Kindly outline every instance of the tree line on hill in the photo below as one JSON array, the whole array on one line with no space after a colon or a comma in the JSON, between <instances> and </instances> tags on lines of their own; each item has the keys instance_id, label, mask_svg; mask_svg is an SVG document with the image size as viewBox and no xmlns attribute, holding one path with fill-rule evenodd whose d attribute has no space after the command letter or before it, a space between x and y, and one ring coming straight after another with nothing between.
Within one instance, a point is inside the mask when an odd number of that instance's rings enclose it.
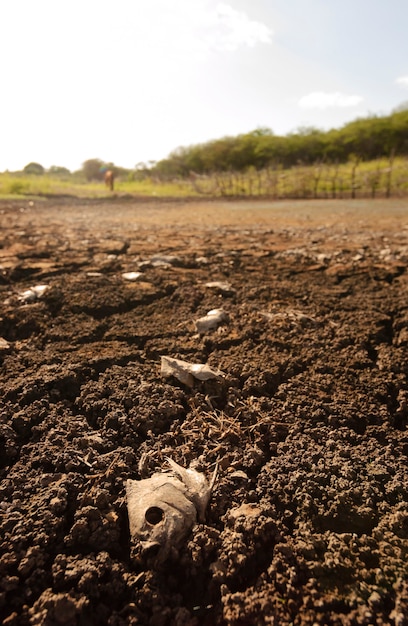
<instances>
[{"instance_id":1,"label":"tree line on hill","mask_svg":"<svg viewBox=\"0 0 408 626\"><path fill-rule=\"evenodd\" d=\"M260 128L251 132L232 137L227 137L188 147L181 147L172 152L168 157L156 163L150 172L162 178L188 177L193 173L201 175L217 172L241 172L251 168L260 170L273 166L285 169L301 164L306 165L321 163L344 163L351 160L367 161L383 158L408 155L408 106L403 105L402 110L398 110L387 116L372 116L355 120L338 129L323 131L313 128L302 128L285 136L277 136L269 128Z\"/></svg>"},{"instance_id":2,"label":"tree line on hill","mask_svg":"<svg viewBox=\"0 0 408 626\"><path fill-rule=\"evenodd\" d=\"M327 168L349 163L353 172L360 162L387 159L391 166L394 158L408 156L408 103L404 103L390 114L385 116L374 115L354 120L340 128L327 131L306 127L283 136L276 135L269 128L261 128L236 136L229 136L187 147L179 147L166 158L157 162L139 163L131 170L94 158L84 162L80 170L71 173L66 167L53 166L46 170L42 165L32 162L25 167L22 173L39 175L44 174L65 178L73 177L88 181L102 180L105 169L112 169L115 175L127 180L142 180L149 177L157 182L178 179L189 179L196 188L200 177L228 176L246 173L253 177L253 172L267 172L314 166L319 173L323 165ZM243 186L238 182L235 187Z\"/></svg>"},{"instance_id":3,"label":"tree line on hill","mask_svg":"<svg viewBox=\"0 0 408 626\"><path fill-rule=\"evenodd\" d=\"M116 175L128 176L132 171L132 170L117 166L111 162L105 162L100 159L93 158L85 161L79 171L72 172L66 167L54 165L47 169L37 162L31 162L24 167L21 173L31 175L49 175L62 178L70 178L68 177L83 178L88 182L92 181L103 180L104 174L109 168L114 171Z\"/></svg>"}]
</instances>

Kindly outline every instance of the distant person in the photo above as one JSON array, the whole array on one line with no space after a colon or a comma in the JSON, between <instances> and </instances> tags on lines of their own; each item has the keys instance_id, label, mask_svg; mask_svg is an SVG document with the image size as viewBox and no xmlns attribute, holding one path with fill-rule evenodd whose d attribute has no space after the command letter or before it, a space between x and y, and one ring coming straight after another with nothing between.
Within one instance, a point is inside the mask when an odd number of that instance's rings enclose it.
<instances>
[{"instance_id":1,"label":"distant person","mask_svg":"<svg viewBox=\"0 0 408 626\"><path fill-rule=\"evenodd\" d=\"M106 186L112 191L114 190L114 174L113 170L107 170L104 175L104 178Z\"/></svg>"}]
</instances>

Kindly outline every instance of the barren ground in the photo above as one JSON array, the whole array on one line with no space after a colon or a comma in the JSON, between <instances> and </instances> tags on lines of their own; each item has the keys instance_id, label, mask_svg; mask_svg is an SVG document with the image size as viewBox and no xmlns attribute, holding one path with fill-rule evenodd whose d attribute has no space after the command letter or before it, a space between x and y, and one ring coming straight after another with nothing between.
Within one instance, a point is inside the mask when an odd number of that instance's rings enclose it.
<instances>
[{"instance_id":1,"label":"barren ground","mask_svg":"<svg viewBox=\"0 0 408 626\"><path fill-rule=\"evenodd\" d=\"M260 202L138 202L113 199L109 202L0 202L0 543L0 621L6 625L111 625L140 624L158 626L365 624L403 626L408 624L408 383L408 201ZM131 560L124 482L165 467L166 455L186 467L192 461L209 476L220 465L205 523L197 524L175 559L156 569ZM187 387L175 379L160 377L161 354L221 369L225 377ZM199 335L193 322L215 307L225 309L229 323ZM21 294L37 284L49 287L38 299ZM211 289L206 282L229 282L230 289ZM173 256L166 265L156 265L153 255ZM125 280L123 272L143 272L138 281Z\"/></svg>"}]
</instances>

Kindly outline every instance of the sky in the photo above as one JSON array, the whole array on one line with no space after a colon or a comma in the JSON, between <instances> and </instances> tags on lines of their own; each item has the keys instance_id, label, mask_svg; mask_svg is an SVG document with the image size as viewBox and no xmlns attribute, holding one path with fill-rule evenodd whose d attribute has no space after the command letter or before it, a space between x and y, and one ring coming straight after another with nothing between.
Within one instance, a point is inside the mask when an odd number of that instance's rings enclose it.
<instances>
[{"instance_id":1,"label":"sky","mask_svg":"<svg viewBox=\"0 0 408 626\"><path fill-rule=\"evenodd\" d=\"M266 127L281 136L303 127L337 128L354 119L374 114L386 115L408 99L408 0L170 0L2 0L0 28L0 171L19 170L33 160L47 168L56 164L76 171L86 159L97 158L127 168L163 159L180 146L189 146Z\"/></svg>"}]
</instances>

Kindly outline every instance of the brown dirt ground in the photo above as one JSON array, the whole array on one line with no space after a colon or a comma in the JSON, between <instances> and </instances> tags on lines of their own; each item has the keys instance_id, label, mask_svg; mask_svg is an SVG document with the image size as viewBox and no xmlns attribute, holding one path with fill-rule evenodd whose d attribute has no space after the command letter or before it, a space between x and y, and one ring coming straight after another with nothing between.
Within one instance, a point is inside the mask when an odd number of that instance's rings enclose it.
<instances>
[{"instance_id":1,"label":"brown dirt ground","mask_svg":"<svg viewBox=\"0 0 408 626\"><path fill-rule=\"evenodd\" d=\"M408 201L261 202L141 202L114 198L110 202L56 201L0 202L0 338L0 619L4 625L144 624L154 626L366 624L408 625L408 360ZM166 455L185 466L194 460L209 477L218 461L219 469L205 523L198 523L175 558L156 569L131 561L125 490L126 478L139 479L141 465L148 474L164 467ZM196 383L192 389L160 373L161 354L210 365L225 372L224 379ZM216 330L197 335L193 321L222 306L230 321ZM49 287L41 297L27 302L21 293L43 283ZM210 281L230 282L231 291L215 291L204 285ZM156 254L174 256L170 265L156 266L151 259ZM142 280L131 282L121 277L125 271L142 271Z\"/></svg>"}]
</instances>

